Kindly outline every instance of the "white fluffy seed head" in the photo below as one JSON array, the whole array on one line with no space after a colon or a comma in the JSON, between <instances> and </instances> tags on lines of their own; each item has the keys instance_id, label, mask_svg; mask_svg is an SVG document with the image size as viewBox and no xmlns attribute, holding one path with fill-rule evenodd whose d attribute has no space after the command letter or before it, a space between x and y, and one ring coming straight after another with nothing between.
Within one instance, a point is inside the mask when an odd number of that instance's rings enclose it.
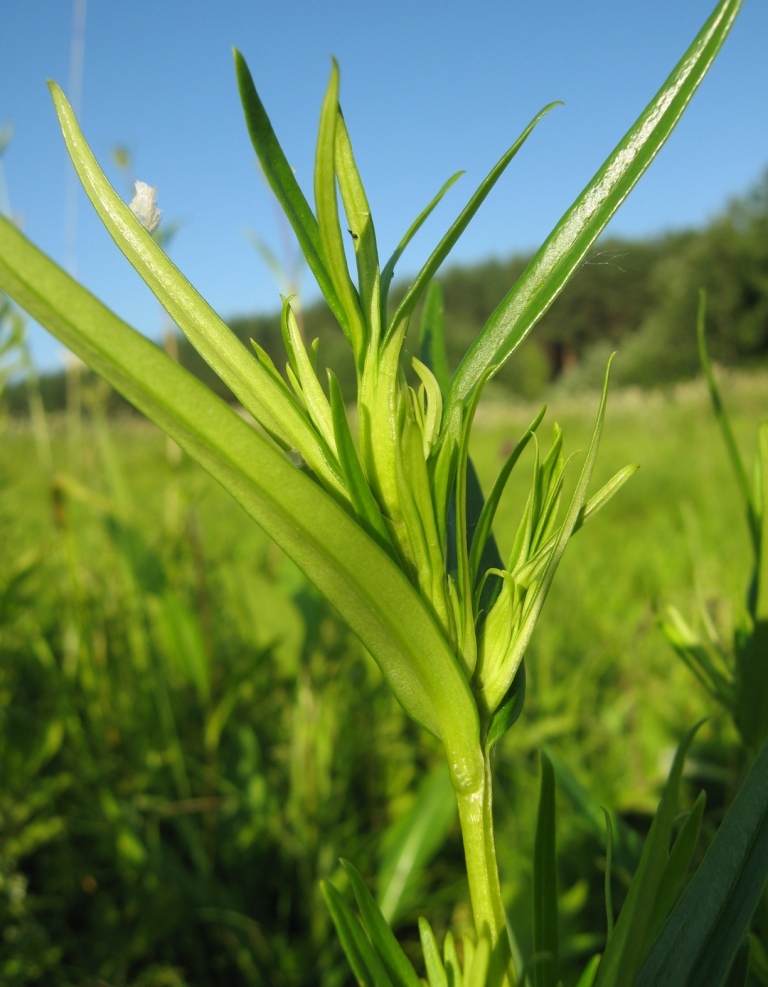
<instances>
[{"instance_id":1,"label":"white fluffy seed head","mask_svg":"<svg viewBox=\"0 0 768 987\"><path fill-rule=\"evenodd\" d=\"M131 211L145 229L151 234L157 229L161 221L162 213L157 207L157 188L140 181L135 181L135 193L130 205Z\"/></svg>"}]
</instances>

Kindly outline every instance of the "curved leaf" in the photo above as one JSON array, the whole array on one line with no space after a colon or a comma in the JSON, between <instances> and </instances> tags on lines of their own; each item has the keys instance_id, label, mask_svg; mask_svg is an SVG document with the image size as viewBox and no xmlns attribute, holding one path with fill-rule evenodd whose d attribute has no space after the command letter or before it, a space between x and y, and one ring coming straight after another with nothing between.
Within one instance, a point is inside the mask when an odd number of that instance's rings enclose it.
<instances>
[{"instance_id":1,"label":"curved leaf","mask_svg":"<svg viewBox=\"0 0 768 987\"><path fill-rule=\"evenodd\" d=\"M430 202L422 211L406 232L381 272L382 312L382 321L386 322L386 305L388 289L394 275L394 268L407 246L449 189L464 173L464 171L458 171L449 178Z\"/></svg>"},{"instance_id":2,"label":"curved leaf","mask_svg":"<svg viewBox=\"0 0 768 987\"><path fill-rule=\"evenodd\" d=\"M458 411L467 395L491 367L500 368L558 296L609 221L668 138L718 52L740 8L742 0L722 0L663 86L634 125L559 222L518 281L495 310L481 333L465 355L454 377L449 395L445 428L456 434L458 430Z\"/></svg>"},{"instance_id":3,"label":"curved leaf","mask_svg":"<svg viewBox=\"0 0 768 987\"><path fill-rule=\"evenodd\" d=\"M396 332L403 322L409 319L423 293L449 253L491 190L542 118L559 103L553 102L544 107L534 118L515 142L502 156L483 181L453 224L429 257L405 294L389 324L387 335Z\"/></svg>"},{"instance_id":4,"label":"curved leaf","mask_svg":"<svg viewBox=\"0 0 768 987\"><path fill-rule=\"evenodd\" d=\"M350 880L360 913L362 923L387 972L395 987L419 987L418 978L410 962L403 951L379 908L358 871L349 861L342 859L341 862Z\"/></svg>"},{"instance_id":5,"label":"curved leaf","mask_svg":"<svg viewBox=\"0 0 768 987\"><path fill-rule=\"evenodd\" d=\"M296 402L287 397L286 391L237 338L158 246L111 186L86 142L71 108L60 88L51 81L50 88L68 151L87 195L113 239L164 307L173 321L240 402L267 431L287 447L296 448L314 472L344 498L344 489L333 456L312 427L307 416Z\"/></svg>"},{"instance_id":6,"label":"curved leaf","mask_svg":"<svg viewBox=\"0 0 768 987\"><path fill-rule=\"evenodd\" d=\"M768 741L762 747L700 866L660 932L637 978L636 987L718 987L724 980L740 948L752 914L763 892L768 874Z\"/></svg>"}]
</instances>

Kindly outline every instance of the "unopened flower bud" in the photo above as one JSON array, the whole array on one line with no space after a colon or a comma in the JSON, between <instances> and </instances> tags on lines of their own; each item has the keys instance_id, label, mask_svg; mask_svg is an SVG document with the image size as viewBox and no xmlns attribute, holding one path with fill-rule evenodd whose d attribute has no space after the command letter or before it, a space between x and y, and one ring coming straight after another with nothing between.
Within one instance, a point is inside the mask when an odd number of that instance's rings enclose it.
<instances>
[{"instance_id":1,"label":"unopened flower bud","mask_svg":"<svg viewBox=\"0 0 768 987\"><path fill-rule=\"evenodd\" d=\"M161 220L162 213L157 207L157 188L140 181L135 181L135 194L130 204L131 211L145 229L151 234L157 229Z\"/></svg>"}]
</instances>

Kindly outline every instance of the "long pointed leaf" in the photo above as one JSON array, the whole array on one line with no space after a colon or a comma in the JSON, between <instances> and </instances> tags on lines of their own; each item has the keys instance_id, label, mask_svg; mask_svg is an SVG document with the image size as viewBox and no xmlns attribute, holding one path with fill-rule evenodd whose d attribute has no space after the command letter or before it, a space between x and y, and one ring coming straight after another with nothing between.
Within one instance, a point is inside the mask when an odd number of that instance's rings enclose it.
<instances>
[{"instance_id":1,"label":"long pointed leaf","mask_svg":"<svg viewBox=\"0 0 768 987\"><path fill-rule=\"evenodd\" d=\"M381 276L382 306L382 323L386 324L386 307L388 290L394 274L394 268L400 257L412 239L452 185L463 175L464 171L457 171L443 185L435 196L408 229L382 271Z\"/></svg>"},{"instance_id":2,"label":"long pointed leaf","mask_svg":"<svg viewBox=\"0 0 768 987\"><path fill-rule=\"evenodd\" d=\"M700 866L659 934L637 978L636 987L717 987L724 980L741 944L752 914L763 892L768 874L768 741L762 747Z\"/></svg>"},{"instance_id":3,"label":"long pointed leaf","mask_svg":"<svg viewBox=\"0 0 768 987\"><path fill-rule=\"evenodd\" d=\"M314 180L315 199L320 239L328 273L345 314L342 326L352 347L359 368L362 364L367 332L356 291L349 275L339 217L336 178L336 133L339 120L339 76L338 67L334 59L331 74L322 106L317 144Z\"/></svg>"},{"instance_id":4,"label":"long pointed leaf","mask_svg":"<svg viewBox=\"0 0 768 987\"><path fill-rule=\"evenodd\" d=\"M343 204L349 224L355 252L358 274L358 286L364 317L367 321L372 345L376 345L380 334L380 288L379 265L375 233L370 208L354 157L350 140L343 115L339 108L337 118L335 136L335 167Z\"/></svg>"},{"instance_id":5,"label":"long pointed leaf","mask_svg":"<svg viewBox=\"0 0 768 987\"><path fill-rule=\"evenodd\" d=\"M420 917L419 922L420 939L429 983L429 987L449 987L448 980L434 933L426 918Z\"/></svg>"},{"instance_id":6,"label":"long pointed leaf","mask_svg":"<svg viewBox=\"0 0 768 987\"><path fill-rule=\"evenodd\" d=\"M684 821L670 852L669 857L657 895L653 918L648 930L648 937L650 941L655 937L672 908L684 882L697 843L706 801L705 793L701 792Z\"/></svg>"},{"instance_id":7,"label":"long pointed leaf","mask_svg":"<svg viewBox=\"0 0 768 987\"><path fill-rule=\"evenodd\" d=\"M320 886L346 956L358 982L363 987L394 987L375 949L368 940L357 919L336 888L328 882L323 881Z\"/></svg>"},{"instance_id":8,"label":"long pointed leaf","mask_svg":"<svg viewBox=\"0 0 768 987\"><path fill-rule=\"evenodd\" d=\"M686 735L678 747L662 797L644 845L642 856L612 935L608 943L599 968L596 987L624 987L635 982L635 978L647 946L647 934L653 923L658 893L662 883L668 859L670 839L679 804L679 791L686 753L700 724L696 724Z\"/></svg>"},{"instance_id":9,"label":"long pointed leaf","mask_svg":"<svg viewBox=\"0 0 768 987\"><path fill-rule=\"evenodd\" d=\"M349 861L341 860L342 864L350 880L360 912L363 924L395 987L419 987L418 978L410 962L403 951L356 868Z\"/></svg>"},{"instance_id":10,"label":"long pointed leaf","mask_svg":"<svg viewBox=\"0 0 768 987\"><path fill-rule=\"evenodd\" d=\"M438 383L442 396L446 395L449 384L449 375L444 334L444 303L442 289L437 281L432 281L428 288L421 318L419 350L421 360L433 373Z\"/></svg>"},{"instance_id":11,"label":"long pointed leaf","mask_svg":"<svg viewBox=\"0 0 768 987\"><path fill-rule=\"evenodd\" d=\"M346 317L325 264L317 221L299 185L280 145L259 96L245 60L239 51L233 50L235 67L240 96L250 137L265 176L296 235L303 254L335 316L341 326L345 325Z\"/></svg>"},{"instance_id":12,"label":"long pointed leaf","mask_svg":"<svg viewBox=\"0 0 768 987\"><path fill-rule=\"evenodd\" d=\"M455 433L458 427L457 412L468 394L490 367L499 369L547 310L577 269L595 241L668 138L716 56L738 13L742 0L722 0L656 96L557 225L518 281L496 309L478 338L465 355L453 379L446 418L446 428Z\"/></svg>"},{"instance_id":13,"label":"long pointed leaf","mask_svg":"<svg viewBox=\"0 0 768 987\"><path fill-rule=\"evenodd\" d=\"M286 398L285 392L222 321L154 241L110 185L84 138L73 112L63 93L55 83L49 85L68 151L88 197L117 245L156 296L177 326L181 329L201 355L243 405L271 434L276 436L286 445L296 448L317 475L343 495L343 488L331 455L298 406Z\"/></svg>"},{"instance_id":14,"label":"long pointed leaf","mask_svg":"<svg viewBox=\"0 0 768 987\"><path fill-rule=\"evenodd\" d=\"M485 178L464 209L432 253L410 286L389 323L388 334L394 333L411 315L421 296L451 250L495 184L542 118L559 103L553 102L544 107L529 124L517 140L505 153Z\"/></svg>"}]
</instances>

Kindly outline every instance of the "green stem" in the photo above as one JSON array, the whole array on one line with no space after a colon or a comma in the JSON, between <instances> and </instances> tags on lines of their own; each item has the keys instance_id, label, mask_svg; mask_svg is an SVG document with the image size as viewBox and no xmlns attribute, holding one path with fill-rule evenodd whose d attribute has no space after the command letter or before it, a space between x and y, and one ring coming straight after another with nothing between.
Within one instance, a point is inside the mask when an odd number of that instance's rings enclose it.
<instances>
[{"instance_id":1,"label":"green stem","mask_svg":"<svg viewBox=\"0 0 768 987\"><path fill-rule=\"evenodd\" d=\"M477 936L489 936L491 944L491 961L487 984L491 987L511 987L516 983L499 880L493 829L492 804L492 780L489 757L485 754L483 780L479 788L467 793L456 793L464 846L471 901Z\"/></svg>"}]
</instances>

